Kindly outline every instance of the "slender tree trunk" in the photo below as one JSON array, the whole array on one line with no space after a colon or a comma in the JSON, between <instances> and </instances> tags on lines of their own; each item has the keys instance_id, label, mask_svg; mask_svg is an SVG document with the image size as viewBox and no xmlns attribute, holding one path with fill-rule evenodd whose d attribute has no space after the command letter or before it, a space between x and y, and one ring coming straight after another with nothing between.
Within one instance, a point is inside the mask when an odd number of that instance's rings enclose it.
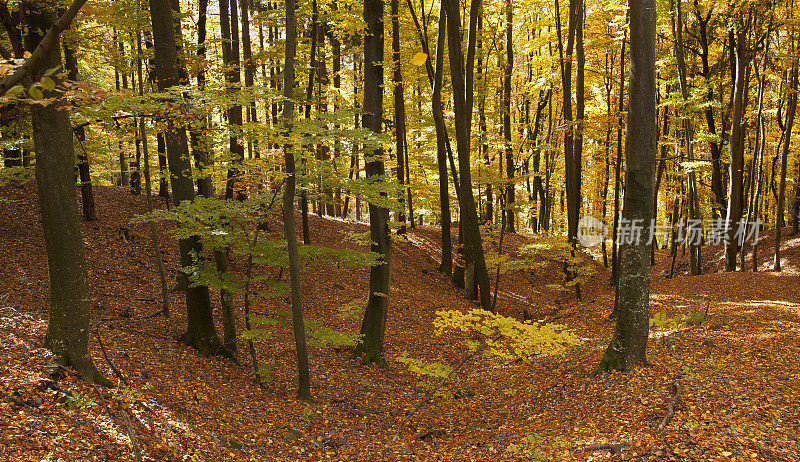
<instances>
[{"instance_id":1,"label":"slender tree trunk","mask_svg":"<svg viewBox=\"0 0 800 462\"><path fill-rule=\"evenodd\" d=\"M150 220L149 225L150 236L154 251L161 288L162 306L162 314L166 317L170 317L170 305L168 288L165 269L162 256L155 223ZM152 195L152 187L151 183L149 150L144 117L139 117L139 132L142 143L144 166L145 192L147 212L153 212ZM143 98L144 92L143 68L142 57L142 41L141 32L137 31L137 49L138 53L137 66L137 72L139 83L139 96Z\"/></svg>"},{"instance_id":2,"label":"slender tree trunk","mask_svg":"<svg viewBox=\"0 0 800 462\"><path fill-rule=\"evenodd\" d=\"M744 132L744 114L746 107L744 94L747 86L745 75L750 59L750 51L747 46L749 23L749 18L744 29L737 31L735 46L736 70L736 77L734 89L730 145L730 160L728 202L728 207L726 216L725 265L725 271L735 271L737 263L738 244L737 239L737 228L742 217L743 207Z\"/></svg>"},{"instance_id":3,"label":"slender tree trunk","mask_svg":"<svg viewBox=\"0 0 800 462\"><path fill-rule=\"evenodd\" d=\"M491 302L490 285L479 227L476 207L472 187L470 154L471 128L471 118L473 107L473 84L476 41L477 18L480 13L481 0L471 0L468 32L465 58L462 50L460 4L455 0L444 0L447 17L448 46L455 115L457 149L460 178L460 224L464 237L465 267L469 273L474 267L474 280L480 290L480 303L483 309L491 311ZM470 277L465 277L465 284Z\"/></svg>"},{"instance_id":4,"label":"slender tree trunk","mask_svg":"<svg viewBox=\"0 0 800 462\"><path fill-rule=\"evenodd\" d=\"M503 79L503 128L505 147L507 185L505 194L506 200L506 208L503 213L506 217L506 230L511 233L516 233L514 204L515 200L515 185L514 183L515 165L513 152L511 126L511 86L514 64L513 39L513 5L511 0L506 0L505 4L506 38L506 60Z\"/></svg>"},{"instance_id":5,"label":"slender tree trunk","mask_svg":"<svg viewBox=\"0 0 800 462\"><path fill-rule=\"evenodd\" d=\"M294 218L295 170L294 147L287 143L284 147L284 159L287 176L285 182L283 201L283 211L284 231L287 242L287 249L289 257L289 271L291 287L292 315L292 321L298 364L298 399L308 401L312 399L310 388L310 377L302 305L302 299L297 237ZM294 64L297 42L297 34L295 12L295 0L286 0L285 4L286 12L286 38L284 68L284 108L283 113L284 129L287 133L291 131L294 119L294 104L292 99L294 84Z\"/></svg>"},{"instance_id":6,"label":"slender tree trunk","mask_svg":"<svg viewBox=\"0 0 800 462\"><path fill-rule=\"evenodd\" d=\"M442 90L443 86L445 43L447 31L445 6L443 2L440 6L438 23L439 27L435 53L435 67L428 58L425 64L428 77L432 92L432 101L431 105L436 135L441 222L442 260L438 271L448 275L453 274L451 215L448 176L448 154L451 150L449 136L445 122L442 104ZM412 2L408 0L407 4L414 20L419 35L423 52L430 56L430 48L428 44L428 39L419 23ZM460 195L457 178L453 177L457 195Z\"/></svg>"},{"instance_id":7,"label":"slender tree trunk","mask_svg":"<svg viewBox=\"0 0 800 462\"><path fill-rule=\"evenodd\" d=\"M81 192L83 220L88 221L97 221L92 183L88 158L84 143L85 139L85 129L82 125L74 128L74 132L75 136L79 142L80 148L78 156L78 164ZM68 74L68 79L76 82L78 78L77 61L73 47L64 43L64 60Z\"/></svg>"},{"instance_id":8,"label":"slender tree trunk","mask_svg":"<svg viewBox=\"0 0 800 462\"><path fill-rule=\"evenodd\" d=\"M369 203L370 221L371 251L382 255L381 263L370 268L369 295L361 328L362 340L354 352L354 357L360 357L365 364L371 363L386 364L383 355L383 348L390 290L391 242L388 223L389 217L388 209L375 204ZM383 20L384 12L383 0L364 0L364 20L367 27L364 38L364 69L363 126L377 134L381 133L383 110L383 90L384 24ZM382 158L382 148L377 148L374 152L367 154L365 161L365 169L368 178L379 178L385 176L385 167Z\"/></svg>"},{"instance_id":9,"label":"slender tree trunk","mask_svg":"<svg viewBox=\"0 0 800 462\"><path fill-rule=\"evenodd\" d=\"M792 131L797 107L798 73L797 61L795 60L790 73L791 84L788 93L787 112L786 121L784 126L785 138L782 146L781 159L781 169L779 186L778 191L778 198L776 204L776 223L774 241L774 250L773 271L781 271L780 248L781 241L782 227L784 220L784 208L786 184L787 163Z\"/></svg>"},{"instance_id":10,"label":"slender tree trunk","mask_svg":"<svg viewBox=\"0 0 800 462\"><path fill-rule=\"evenodd\" d=\"M655 0L630 0L630 4L631 58L630 97L626 138L626 188L622 217L627 220L648 220L652 217L653 179L657 148L657 137L655 95L655 55L656 9ZM625 242L620 245L620 261L618 285L619 303L615 333L598 367L599 371L628 370L638 365L646 364L646 349L649 327L649 297L650 275L647 236L649 229L645 227L642 238L632 243Z\"/></svg>"},{"instance_id":11,"label":"slender tree trunk","mask_svg":"<svg viewBox=\"0 0 800 462\"><path fill-rule=\"evenodd\" d=\"M623 35L620 54L620 72L619 77L620 81L617 111L619 115L617 130L615 169L614 198L614 211L612 229L612 247L611 280L615 288L615 297L614 306L610 317L616 317L618 306L618 294L616 290L618 279L619 259L617 239L620 210L620 203L622 186L621 179L621 174L623 159L623 140L622 133L625 120L622 115L625 105L625 66L626 44L628 38L626 29Z\"/></svg>"},{"instance_id":12,"label":"slender tree trunk","mask_svg":"<svg viewBox=\"0 0 800 462\"><path fill-rule=\"evenodd\" d=\"M232 93L240 90L239 84L241 80L240 63L238 7L237 0L220 0L220 20L223 43L223 59L225 66L225 79L228 86L228 91ZM231 132L229 139L230 143L231 165L228 170L225 195L226 199L236 198L242 200L246 197L245 188L242 182L242 174L240 167L244 157L244 146L239 139L243 123L243 107L239 104L235 104L228 111L228 122ZM225 54L226 47L228 52L226 60Z\"/></svg>"},{"instance_id":13,"label":"slender tree trunk","mask_svg":"<svg viewBox=\"0 0 800 462\"><path fill-rule=\"evenodd\" d=\"M399 13L399 0L391 0L392 51L393 69L393 75L392 79L393 87L394 109L395 153L397 160L397 177L400 188L398 199L400 205L404 211L405 178L405 152L406 122L404 90L400 60L400 36ZM406 219L405 212L401 210L397 220L402 224L396 233L400 234L406 234Z\"/></svg>"}]
</instances>

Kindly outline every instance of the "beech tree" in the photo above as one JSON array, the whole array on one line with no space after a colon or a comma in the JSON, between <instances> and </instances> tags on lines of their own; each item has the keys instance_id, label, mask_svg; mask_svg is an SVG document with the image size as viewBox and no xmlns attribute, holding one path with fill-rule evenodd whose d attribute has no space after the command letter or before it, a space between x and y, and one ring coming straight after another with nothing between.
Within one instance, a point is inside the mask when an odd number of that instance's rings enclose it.
<instances>
[{"instance_id":1,"label":"beech tree","mask_svg":"<svg viewBox=\"0 0 800 462\"><path fill-rule=\"evenodd\" d=\"M652 216L654 172L657 150L657 136L655 94L655 53L656 7L654 0L630 0L631 69L629 91L629 106L625 144L625 168L626 190L623 203L622 220L649 220ZM650 277L648 234L650 230L646 226L640 239L622 243L619 248L618 301L616 328L610 343L598 367L599 371L626 370L646 363L646 349L649 330L649 299Z\"/></svg>"},{"instance_id":2,"label":"beech tree","mask_svg":"<svg viewBox=\"0 0 800 462\"><path fill-rule=\"evenodd\" d=\"M176 44L181 38L173 18L174 12L171 0L149 0L150 12L153 28L154 50L154 68L158 89L162 92L180 84L179 73L182 66L179 62ZM213 320L208 287L202 284L190 286L187 274L182 272L180 276L181 284L186 293L187 331L181 339L205 355L230 354L222 345L217 335ZM191 202L196 197L191 173L192 169L189 159L189 148L185 129L177 124L173 119L167 119L164 136L168 160L171 186L175 207L186 201ZM182 267L187 268L194 264L194 255L202 254L202 247L198 236L178 240Z\"/></svg>"},{"instance_id":3,"label":"beech tree","mask_svg":"<svg viewBox=\"0 0 800 462\"><path fill-rule=\"evenodd\" d=\"M311 401L310 379L303 313L297 234L295 229L294 204L296 181L296 170L293 146L287 143L284 147L284 158L286 175L283 197L283 210L284 232L287 242L287 249L289 260L289 271L291 288L292 324L297 356L299 385L298 390L298 398L305 401ZM294 66L297 43L296 8L294 0L286 0L285 5L286 37L283 76L284 102L283 115L284 129L288 134L291 130L294 119L294 103L292 99L295 79Z\"/></svg>"},{"instance_id":4,"label":"beech tree","mask_svg":"<svg viewBox=\"0 0 800 462\"><path fill-rule=\"evenodd\" d=\"M361 358L364 363L385 363L383 356L383 344L389 303L390 281L391 247L388 208L371 200L369 204L371 251L381 255L383 260L378 264L370 267L370 276L368 300L361 328L362 341L354 351L354 356ZM364 73L363 126L376 134L380 134L382 130L383 104L383 83L384 69L382 64L384 53L384 6L382 0L364 0L364 20L367 26L364 38ZM365 154L365 168L368 179L379 179L385 175L385 166L382 159L383 149L379 147ZM387 195L382 191L381 196Z\"/></svg>"},{"instance_id":5,"label":"beech tree","mask_svg":"<svg viewBox=\"0 0 800 462\"><path fill-rule=\"evenodd\" d=\"M24 37L25 49L33 54L41 52L39 64L23 77L29 81L38 81L46 76L53 85L42 85L41 97L54 99L50 104L31 106L33 139L36 150L35 174L47 257L50 294L47 331L43 342L65 365L71 366L88 381L111 386L111 382L98 372L89 351L90 311L91 299L80 223L75 194L75 157L71 124L67 112L61 109L66 104L56 87L59 82L57 72L46 72L61 68L61 50L58 44L58 28L53 27L57 17L54 6L50 2L30 0L22 3L23 23L27 31ZM56 31L52 42L46 50L39 48L44 45L45 31ZM81 5L72 5L73 18Z\"/></svg>"}]
</instances>

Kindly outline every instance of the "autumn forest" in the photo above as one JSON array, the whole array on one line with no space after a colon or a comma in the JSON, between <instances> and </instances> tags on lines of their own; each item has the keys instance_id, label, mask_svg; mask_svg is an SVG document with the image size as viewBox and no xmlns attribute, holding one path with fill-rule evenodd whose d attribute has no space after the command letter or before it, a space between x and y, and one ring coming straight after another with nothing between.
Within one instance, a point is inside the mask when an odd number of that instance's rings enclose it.
<instances>
[{"instance_id":1,"label":"autumn forest","mask_svg":"<svg viewBox=\"0 0 800 462\"><path fill-rule=\"evenodd\" d=\"M800 82L800 25L791 2L756 0L516 0L13 0L0 2L0 284L0 461L575 460L800 461L800 150L795 126Z\"/></svg>"}]
</instances>

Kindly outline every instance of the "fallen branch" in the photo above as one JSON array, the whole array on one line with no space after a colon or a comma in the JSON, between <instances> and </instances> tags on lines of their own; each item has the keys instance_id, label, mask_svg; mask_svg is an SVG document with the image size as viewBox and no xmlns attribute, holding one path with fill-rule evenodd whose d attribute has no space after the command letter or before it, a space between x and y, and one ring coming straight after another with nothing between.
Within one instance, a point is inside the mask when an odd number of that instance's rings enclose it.
<instances>
[{"instance_id":1,"label":"fallen branch","mask_svg":"<svg viewBox=\"0 0 800 462\"><path fill-rule=\"evenodd\" d=\"M399 424L393 439L394 441L398 440L400 432L406 422L422 408L435 394L451 377L456 372L460 369L471 359L489 346L489 342L485 342L482 346L467 356L454 368L450 372L437 386L427 393L425 397L416 404L413 410L404 417ZM500 339L497 337L492 340Z\"/></svg>"},{"instance_id":2,"label":"fallen branch","mask_svg":"<svg viewBox=\"0 0 800 462\"><path fill-rule=\"evenodd\" d=\"M129 386L127 381L119 370L114 366L109 357L100 336L96 330L95 332L95 336L100 346L103 355L107 363L110 367L113 373L127 386Z\"/></svg>"},{"instance_id":3,"label":"fallen branch","mask_svg":"<svg viewBox=\"0 0 800 462\"><path fill-rule=\"evenodd\" d=\"M27 60L11 75L0 81L0 96L4 95L12 88L28 77L33 76L42 71L39 68L41 62L53 46L57 46L60 34L67 29L81 8L86 2L86 0L74 0L73 2L65 12L53 25Z\"/></svg>"},{"instance_id":4,"label":"fallen branch","mask_svg":"<svg viewBox=\"0 0 800 462\"><path fill-rule=\"evenodd\" d=\"M672 383L672 389L674 390L674 394L673 398L667 407L667 411L662 421L658 427L659 432L663 431L664 429L673 417L675 413L675 408L680 398L680 396L682 389L680 384L677 380Z\"/></svg>"},{"instance_id":5,"label":"fallen branch","mask_svg":"<svg viewBox=\"0 0 800 462\"><path fill-rule=\"evenodd\" d=\"M128 416L126 411L120 410L118 414L125 424L127 433L131 442L132 449L135 461L138 462L142 462L141 450L136 437L130 420Z\"/></svg>"}]
</instances>

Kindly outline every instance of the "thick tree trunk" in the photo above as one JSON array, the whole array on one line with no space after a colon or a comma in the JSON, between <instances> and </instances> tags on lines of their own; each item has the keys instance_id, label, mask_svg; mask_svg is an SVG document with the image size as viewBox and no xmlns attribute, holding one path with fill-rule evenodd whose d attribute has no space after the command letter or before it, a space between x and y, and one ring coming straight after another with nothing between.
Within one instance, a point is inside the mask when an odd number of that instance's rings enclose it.
<instances>
[{"instance_id":1,"label":"thick tree trunk","mask_svg":"<svg viewBox=\"0 0 800 462\"><path fill-rule=\"evenodd\" d=\"M371 251L382 255L382 263L370 268L370 280L368 300L361 328L362 340L354 352L354 357L360 357L365 364L374 362L384 364L383 347L390 289L391 242L388 223L389 213L386 208L370 203L370 234L372 242ZM384 55L384 8L382 0L364 0L364 19L367 27L364 39L364 69L363 126L377 134L381 133L383 109L383 79L384 71L382 62ZM378 178L385 176L385 167L382 158L382 148L368 154L365 160L365 169L368 178Z\"/></svg>"},{"instance_id":2,"label":"thick tree trunk","mask_svg":"<svg viewBox=\"0 0 800 462\"><path fill-rule=\"evenodd\" d=\"M90 311L90 295L80 221L75 198L75 158L72 133L68 112L60 109L64 104L59 93L55 91L45 91L44 96L54 100L47 106L31 105L31 114L33 139L36 151L35 174L47 256L50 293L47 330L44 343L58 358L61 363L73 367L88 381L111 386L111 382L97 371L89 351ZM26 50L33 52L57 17L46 2L27 1L22 4L24 24L28 31L24 39ZM61 48L53 45L43 59L42 68L48 69L61 67Z\"/></svg>"},{"instance_id":3,"label":"thick tree trunk","mask_svg":"<svg viewBox=\"0 0 800 462\"><path fill-rule=\"evenodd\" d=\"M626 140L626 188L622 218L628 220L640 219L646 222L652 217L653 179L657 148L657 137L655 95L655 51L656 9L655 0L630 0L631 62L630 93ZM649 230L646 226L640 239L636 242L620 244L620 262L618 280L618 312L615 333L598 367L598 371L619 370L628 370L637 365L646 364L646 349L649 326L649 298L650 272L647 237Z\"/></svg>"},{"instance_id":4,"label":"thick tree trunk","mask_svg":"<svg viewBox=\"0 0 800 462\"><path fill-rule=\"evenodd\" d=\"M179 75L179 62L175 43L180 37L173 20L173 12L170 0L150 0L150 10L153 27L156 78L159 90L164 91L168 88L180 84ZM182 273L183 285L186 289L187 320L187 332L181 339L204 354L230 354L221 344L214 327L208 287L203 285L189 287L186 274ZM166 149L169 160L169 170L175 206L185 201L192 201L196 197L192 180L186 132L170 119L164 134ZM197 236L178 240L182 267L187 267L195 264L193 255L202 254L202 246Z\"/></svg>"}]
</instances>

